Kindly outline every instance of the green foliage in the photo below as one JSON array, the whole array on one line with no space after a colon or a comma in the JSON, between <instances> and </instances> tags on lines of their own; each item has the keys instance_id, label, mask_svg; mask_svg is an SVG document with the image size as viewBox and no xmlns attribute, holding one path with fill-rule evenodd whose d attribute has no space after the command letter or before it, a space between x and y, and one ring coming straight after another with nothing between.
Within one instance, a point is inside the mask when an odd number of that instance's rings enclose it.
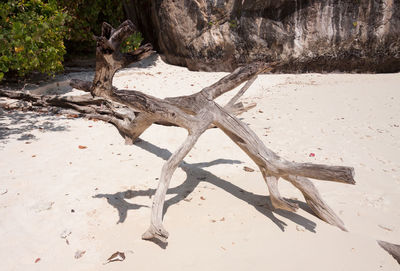
<instances>
[{"instance_id":1,"label":"green foliage","mask_svg":"<svg viewBox=\"0 0 400 271\"><path fill-rule=\"evenodd\" d=\"M238 27L238 23L237 20L233 19L234 20L229 21L229 24L230 28L237 28Z\"/></svg>"},{"instance_id":2,"label":"green foliage","mask_svg":"<svg viewBox=\"0 0 400 271\"><path fill-rule=\"evenodd\" d=\"M123 43L121 47L121 51L124 52L124 53L133 51L137 49L140 45L143 40L143 38L140 32L135 32L135 33L127 38Z\"/></svg>"},{"instance_id":3,"label":"green foliage","mask_svg":"<svg viewBox=\"0 0 400 271\"><path fill-rule=\"evenodd\" d=\"M105 21L116 27L125 19L122 2L118 0L4 0L0 2L0 82L6 73L11 73L23 76L32 71L37 71L50 74L62 69L62 61L66 50L74 55L80 55L94 52L95 44L92 35L101 35L101 24ZM123 52L133 51L138 47L143 39L140 33L135 33L126 40L121 48Z\"/></svg>"},{"instance_id":4,"label":"green foliage","mask_svg":"<svg viewBox=\"0 0 400 271\"><path fill-rule=\"evenodd\" d=\"M100 35L102 23L105 21L115 27L117 27L125 18L123 10L123 5L121 0L57 0L59 7L64 8L71 18L67 25L68 27L68 32L65 38L68 52L77 53L94 52L95 43L92 37L94 35Z\"/></svg>"},{"instance_id":5,"label":"green foliage","mask_svg":"<svg viewBox=\"0 0 400 271\"><path fill-rule=\"evenodd\" d=\"M68 21L68 15L59 8L55 0L41 1L43 0L9 0L0 4L0 81L6 72L16 72L20 77L32 71L37 71L50 74L63 69L62 63L65 50L63 39L66 33L65 23Z\"/></svg>"}]
</instances>

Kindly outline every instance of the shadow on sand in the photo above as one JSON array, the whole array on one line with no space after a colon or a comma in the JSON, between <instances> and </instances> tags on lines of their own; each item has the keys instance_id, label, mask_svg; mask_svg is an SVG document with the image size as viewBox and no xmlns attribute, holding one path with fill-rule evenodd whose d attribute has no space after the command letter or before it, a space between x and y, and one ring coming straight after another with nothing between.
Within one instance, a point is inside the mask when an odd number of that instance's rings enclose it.
<instances>
[{"instance_id":1,"label":"shadow on sand","mask_svg":"<svg viewBox=\"0 0 400 271\"><path fill-rule=\"evenodd\" d=\"M32 112L10 111L3 111L2 113L0 108L0 144L4 144L7 143L7 139L14 136L19 136L17 140L25 141L34 140L36 139L35 135L31 133L37 131L44 132L48 132L65 131L69 128L64 125L60 125L55 122L61 118L51 113L38 113Z\"/></svg>"},{"instance_id":2,"label":"shadow on sand","mask_svg":"<svg viewBox=\"0 0 400 271\"><path fill-rule=\"evenodd\" d=\"M273 208L269 196L255 194L247 191L223 179L222 179L203 169L204 168L219 164L240 164L241 162L237 160L218 159L211 162L203 163L188 164L183 160L179 167L186 173L186 180L179 186L168 189L167 194L171 194L176 195L165 201L164 210L164 216L170 206L183 200L194 191L197 186L202 182L206 182L222 189L230 194L254 207L258 211L270 219L283 231L287 225L285 222L277 218L274 213L284 217L302 226L309 231L315 233L316 223L295 213L290 212L283 210L278 210ZM119 215L119 219L117 223L121 223L125 221L128 210L133 210L149 206L138 205L127 202L126 200L139 196L148 196L149 198L154 194L156 189L147 189L145 190L129 190L122 192L118 192L114 194L100 194L93 196L96 198L106 198L109 204L118 210ZM144 140L139 140L135 145L165 160L171 156L171 152L166 149L160 148ZM314 215L311 209L303 202L288 199L290 201L298 204L300 208ZM167 244L153 241L161 247L165 248Z\"/></svg>"}]
</instances>

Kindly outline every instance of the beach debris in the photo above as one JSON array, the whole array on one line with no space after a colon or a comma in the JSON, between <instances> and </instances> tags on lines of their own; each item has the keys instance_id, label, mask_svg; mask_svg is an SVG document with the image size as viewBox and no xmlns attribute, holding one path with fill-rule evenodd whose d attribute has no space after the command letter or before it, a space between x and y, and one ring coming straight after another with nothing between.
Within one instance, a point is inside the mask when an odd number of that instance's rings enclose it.
<instances>
[{"instance_id":1,"label":"beach debris","mask_svg":"<svg viewBox=\"0 0 400 271\"><path fill-rule=\"evenodd\" d=\"M189 202L193 199L191 198L185 198L184 201Z\"/></svg>"},{"instance_id":2,"label":"beach debris","mask_svg":"<svg viewBox=\"0 0 400 271\"><path fill-rule=\"evenodd\" d=\"M256 171L252 168L245 166L243 168L244 171L249 172L253 172Z\"/></svg>"},{"instance_id":3,"label":"beach debris","mask_svg":"<svg viewBox=\"0 0 400 271\"><path fill-rule=\"evenodd\" d=\"M225 221L225 218L223 217L218 221L222 222ZM213 223L217 222L217 220L213 219L209 220Z\"/></svg>"},{"instance_id":4,"label":"beach debris","mask_svg":"<svg viewBox=\"0 0 400 271\"><path fill-rule=\"evenodd\" d=\"M390 228L386 227L382 225L379 225L377 226L387 231L394 231Z\"/></svg>"},{"instance_id":5,"label":"beach debris","mask_svg":"<svg viewBox=\"0 0 400 271\"><path fill-rule=\"evenodd\" d=\"M77 259L81 258L86 252L87 251L77 250L75 253L74 258Z\"/></svg>"},{"instance_id":6,"label":"beach debris","mask_svg":"<svg viewBox=\"0 0 400 271\"><path fill-rule=\"evenodd\" d=\"M60 238L65 239L67 245L69 245L69 240L66 238L71 235L72 232L71 231L66 229L67 230L65 230L60 234Z\"/></svg>"},{"instance_id":7,"label":"beach debris","mask_svg":"<svg viewBox=\"0 0 400 271\"><path fill-rule=\"evenodd\" d=\"M76 114L69 114L68 113L67 118L77 118L80 117Z\"/></svg>"},{"instance_id":8,"label":"beach debris","mask_svg":"<svg viewBox=\"0 0 400 271\"><path fill-rule=\"evenodd\" d=\"M32 208L37 213L44 211L49 210L51 209L55 202L51 201L53 202L40 202L34 205Z\"/></svg>"},{"instance_id":9,"label":"beach debris","mask_svg":"<svg viewBox=\"0 0 400 271\"><path fill-rule=\"evenodd\" d=\"M124 252L120 252L118 251L114 253L108 258L106 263L103 264L107 264L111 262L120 261L124 261L126 257Z\"/></svg>"},{"instance_id":10,"label":"beach debris","mask_svg":"<svg viewBox=\"0 0 400 271\"><path fill-rule=\"evenodd\" d=\"M206 198L202 196L200 198L201 200L205 200Z\"/></svg>"},{"instance_id":11,"label":"beach debris","mask_svg":"<svg viewBox=\"0 0 400 271\"><path fill-rule=\"evenodd\" d=\"M400 265L400 245L393 244L383 241L377 240L378 244L394 258Z\"/></svg>"},{"instance_id":12,"label":"beach debris","mask_svg":"<svg viewBox=\"0 0 400 271\"><path fill-rule=\"evenodd\" d=\"M5 189L0 189L0 195L4 195L4 194L8 193L8 189L4 188Z\"/></svg>"},{"instance_id":13,"label":"beach debris","mask_svg":"<svg viewBox=\"0 0 400 271\"><path fill-rule=\"evenodd\" d=\"M296 229L297 231L301 231L303 232L306 230L304 228L299 226L300 225L296 225Z\"/></svg>"},{"instance_id":14,"label":"beach debris","mask_svg":"<svg viewBox=\"0 0 400 271\"><path fill-rule=\"evenodd\" d=\"M87 147L88 146L80 145L77 147L80 149L86 149Z\"/></svg>"},{"instance_id":15,"label":"beach debris","mask_svg":"<svg viewBox=\"0 0 400 271\"><path fill-rule=\"evenodd\" d=\"M34 262L34 263L38 263L41 259L42 258L36 258Z\"/></svg>"},{"instance_id":16,"label":"beach debris","mask_svg":"<svg viewBox=\"0 0 400 271\"><path fill-rule=\"evenodd\" d=\"M309 157L315 157L315 153L311 153L310 152Z\"/></svg>"},{"instance_id":17,"label":"beach debris","mask_svg":"<svg viewBox=\"0 0 400 271\"><path fill-rule=\"evenodd\" d=\"M70 230L66 229L60 234L60 237L64 239L68 237L70 235L71 235L72 232Z\"/></svg>"}]
</instances>

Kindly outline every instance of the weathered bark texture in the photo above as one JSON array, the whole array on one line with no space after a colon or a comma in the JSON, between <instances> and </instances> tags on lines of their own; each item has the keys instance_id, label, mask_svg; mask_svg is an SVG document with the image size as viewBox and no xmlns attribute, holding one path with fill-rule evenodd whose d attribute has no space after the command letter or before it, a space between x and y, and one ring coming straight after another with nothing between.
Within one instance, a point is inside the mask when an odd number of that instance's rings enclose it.
<instances>
[{"instance_id":1,"label":"weathered bark texture","mask_svg":"<svg viewBox=\"0 0 400 271\"><path fill-rule=\"evenodd\" d=\"M380 246L391 255L392 255L395 260L400 264L400 245L393 244L383 241L377 241Z\"/></svg>"},{"instance_id":2,"label":"weathered bark texture","mask_svg":"<svg viewBox=\"0 0 400 271\"><path fill-rule=\"evenodd\" d=\"M281 197L278 190L278 178L286 179L302 192L307 202L318 217L331 224L345 230L344 224L324 202L315 187L307 178L354 184L354 172L353 168L341 166L333 166L293 162L286 160L267 148L251 129L233 115L250 109L236 102L250 86L258 74L272 70L274 66L258 62L238 68L233 72L212 85L192 95L159 99L138 91L117 89L112 86L112 79L117 70L131 63L149 56L152 52L152 47L148 44L141 47L134 52L122 54L119 50L121 42L136 29L130 21L125 21L117 30L104 22L101 37L96 37L97 42L96 55L96 71L93 82L86 82L78 80L72 80L70 85L93 94L79 97L37 96L27 93L7 91L0 91L0 95L29 102L27 109L31 106L55 106L69 108L111 123L115 125L128 144L133 142L153 123L178 126L188 130L187 138L180 148L171 156L162 168L159 185L155 194L152 209L150 227L143 235L143 239L150 239L155 238L165 241L169 233L162 227L162 219L165 196L172 176L177 167L194 145L200 136L210 127L216 127L220 129L250 157L260 169L269 190L272 204L276 208L293 211L299 207ZM213 100L247 81L242 89L223 108Z\"/></svg>"},{"instance_id":3,"label":"weathered bark texture","mask_svg":"<svg viewBox=\"0 0 400 271\"><path fill-rule=\"evenodd\" d=\"M149 0L124 0L132 4L127 9L128 16L137 24L145 39L155 45L157 50L164 54L166 61L172 64L186 66L192 70L219 71L231 71L241 64L257 61L269 62L274 61L283 61L288 63L275 70L288 72L323 71L392 72L400 71L400 0L333 0L325 1L303 0Z\"/></svg>"}]
</instances>

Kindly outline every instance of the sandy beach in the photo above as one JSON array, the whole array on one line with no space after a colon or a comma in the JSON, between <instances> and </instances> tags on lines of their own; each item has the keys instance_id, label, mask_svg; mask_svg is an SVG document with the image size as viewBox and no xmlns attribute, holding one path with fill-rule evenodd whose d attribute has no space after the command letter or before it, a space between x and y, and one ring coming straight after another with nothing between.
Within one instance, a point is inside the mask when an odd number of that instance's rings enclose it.
<instances>
[{"instance_id":1,"label":"sandy beach","mask_svg":"<svg viewBox=\"0 0 400 271\"><path fill-rule=\"evenodd\" d=\"M200 139L173 176L167 196L164 225L170 234L167 247L140 239L149 224L152 199L163 164L185 139L186 131L180 128L152 125L135 145L126 145L116 129L109 123L60 115L0 110L0 270L184 270L399 270L399 264L377 244L376 239L400 245L400 73L394 74L261 74L241 100L246 103L257 102L256 107L240 116L256 133L269 148L288 160L355 167L356 186L314 180L323 198L345 223L347 233L316 218L307 206L300 192L284 180L279 183L282 196L301 203L297 213L275 210L271 206L266 185L256 165L219 129L210 129ZM191 72L185 68L165 64L158 55L148 60L118 72L114 78L114 84L117 88L138 90L160 98L194 93L222 78L226 73ZM105 263L116 250L126 254L125 261ZM93 72L69 74L71 78L92 78ZM63 86L61 93L78 95L83 92ZM218 100L222 104L236 93L232 91ZM253 172L244 171L244 166L254 168ZM43 93L42 87L31 92ZM57 89L47 90L54 93Z\"/></svg>"}]
</instances>

